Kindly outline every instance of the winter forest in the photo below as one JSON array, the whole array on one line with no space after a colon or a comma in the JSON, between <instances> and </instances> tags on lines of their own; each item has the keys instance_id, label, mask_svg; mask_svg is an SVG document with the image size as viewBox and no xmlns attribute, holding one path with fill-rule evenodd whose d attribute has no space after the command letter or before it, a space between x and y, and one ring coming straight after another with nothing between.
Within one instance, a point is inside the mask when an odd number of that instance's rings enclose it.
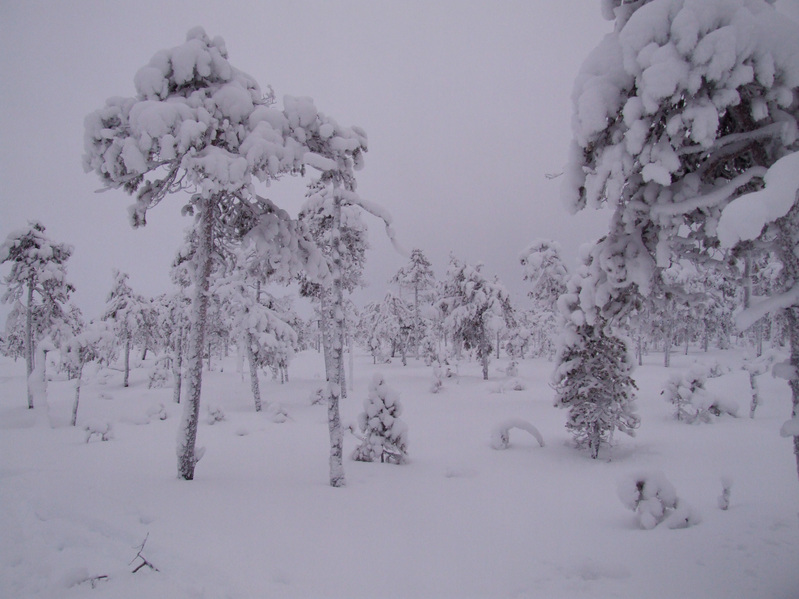
<instances>
[{"instance_id":1,"label":"winter forest","mask_svg":"<svg viewBox=\"0 0 799 599\"><path fill-rule=\"evenodd\" d=\"M566 246L582 233L532 235L518 248L495 236L467 239L469 247L495 252L519 273L516 281L463 253L405 246L413 236L381 199L358 186L382 148L379 138L306 95L293 95L241 70L233 36L185 22L185 37L127 51L149 57L122 74L131 87L106 89L81 116L82 148L67 158L139 236L173 212L181 216L156 252L169 257L162 290L153 294L122 268L96 273L92 313L80 304L70 270L80 258L71 240L52 234L57 223L31 217L0 241L0 596L24 598L472 597L476 598L799 597L799 124L799 24L774 0L601 0L587 9L607 31L570 74L570 120L555 124L568 148L545 178L552 197L525 197L594 223L598 234L580 239L573 257ZM437 214L470 210L458 197L439 196L443 213L430 206L412 215L420 228ZM376 280L366 270L376 252L390 253L396 266ZM100 221L87 223L81 235L114 245ZM503 152L464 124L475 152ZM490 218L510 221L520 216L498 210ZM425 129L425 122L407 119L401 127Z\"/></svg>"}]
</instances>

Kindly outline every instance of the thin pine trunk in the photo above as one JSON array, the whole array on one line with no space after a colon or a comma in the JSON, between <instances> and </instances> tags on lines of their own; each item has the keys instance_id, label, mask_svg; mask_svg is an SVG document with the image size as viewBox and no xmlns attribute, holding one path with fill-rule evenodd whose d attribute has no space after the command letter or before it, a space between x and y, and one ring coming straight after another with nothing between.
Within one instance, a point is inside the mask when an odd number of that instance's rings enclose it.
<instances>
[{"instance_id":1,"label":"thin pine trunk","mask_svg":"<svg viewBox=\"0 0 799 599\"><path fill-rule=\"evenodd\" d=\"M28 409L34 409L34 402L33 393L30 384L31 377L35 365L33 337L33 304L34 281L32 276L28 282L28 287L25 336L26 338L26 360Z\"/></svg>"},{"instance_id":2,"label":"thin pine trunk","mask_svg":"<svg viewBox=\"0 0 799 599\"><path fill-rule=\"evenodd\" d=\"M126 332L125 335L124 358L124 370L123 387L127 388L129 386L130 358L130 334Z\"/></svg>"},{"instance_id":3,"label":"thin pine trunk","mask_svg":"<svg viewBox=\"0 0 799 599\"><path fill-rule=\"evenodd\" d=\"M343 352L343 292L341 276L342 263L341 252L342 252L340 231L341 223L341 200L336 196L334 206L331 244L333 249L333 266L332 299L323 311L323 318L326 322L326 346L330 356L326 361L326 372L328 383L328 418L330 442L330 455L329 459L330 475L330 486L339 487L346 485L343 464L343 434L340 417L339 402L342 395Z\"/></svg>"},{"instance_id":4,"label":"thin pine trunk","mask_svg":"<svg viewBox=\"0 0 799 599\"><path fill-rule=\"evenodd\" d=\"M246 337L247 352L250 374L251 389L254 401L256 412L260 412L262 408L257 368L256 357L252 347L253 340L251 332L247 332Z\"/></svg>"},{"instance_id":5,"label":"thin pine trunk","mask_svg":"<svg viewBox=\"0 0 799 599\"><path fill-rule=\"evenodd\" d=\"M173 398L174 402L179 404L180 400L182 381L183 353L184 333L182 325L178 331L174 357L172 363L173 379L174 377Z\"/></svg>"},{"instance_id":6,"label":"thin pine trunk","mask_svg":"<svg viewBox=\"0 0 799 599\"><path fill-rule=\"evenodd\" d=\"M71 421L71 426L76 426L80 395L82 371L85 363L81 360L79 365L77 369L77 375L75 381L75 393Z\"/></svg>"},{"instance_id":7,"label":"thin pine trunk","mask_svg":"<svg viewBox=\"0 0 799 599\"><path fill-rule=\"evenodd\" d=\"M209 298L209 287L212 258L212 241L214 216L212 210L211 201L202 201L198 237L198 245L195 257L196 267L191 311L190 330L187 359L188 367L187 395L184 404L182 419L178 435L178 474L181 479L193 480L196 463L202 455L197 456L195 450L199 417L206 321Z\"/></svg>"}]
</instances>

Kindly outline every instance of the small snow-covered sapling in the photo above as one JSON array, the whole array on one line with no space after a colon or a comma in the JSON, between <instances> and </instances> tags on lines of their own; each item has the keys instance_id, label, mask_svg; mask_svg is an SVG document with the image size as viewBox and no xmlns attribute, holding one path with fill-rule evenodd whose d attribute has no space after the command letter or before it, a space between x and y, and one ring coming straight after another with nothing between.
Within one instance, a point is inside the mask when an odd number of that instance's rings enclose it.
<instances>
[{"instance_id":1,"label":"small snow-covered sapling","mask_svg":"<svg viewBox=\"0 0 799 599\"><path fill-rule=\"evenodd\" d=\"M84 428L86 435L85 439L88 444L93 437L99 437L101 441L108 441L113 438L113 428L111 422L93 421L89 421Z\"/></svg>"},{"instance_id":2,"label":"small snow-covered sapling","mask_svg":"<svg viewBox=\"0 0 799 599\"><path fill-rule=\"evenodd\" d=\"M226 416L220 407L216 406L212 406L208 405L208 415L207 422L209 425L213 425L219 422L222 422L226 420Z\"/></svg>"},{"instance_id":3,"label":"small snow-covered sapling","mask_svg":"<svg viewBox=\"0 0 799 599\"><path fill-rule=\"evenodd\" d=\"M353 453L352 458L357 461L373 462L378 459L382 462L401 464L407 460L408 429L406 423L398 417L402 414L402 408L396 391L387 386L382 375L378 373L374 375L369 387L368 397L364 401L364 411L358 416L358 425L362 433L362 442Z\"/></svg>"}]
</instances>

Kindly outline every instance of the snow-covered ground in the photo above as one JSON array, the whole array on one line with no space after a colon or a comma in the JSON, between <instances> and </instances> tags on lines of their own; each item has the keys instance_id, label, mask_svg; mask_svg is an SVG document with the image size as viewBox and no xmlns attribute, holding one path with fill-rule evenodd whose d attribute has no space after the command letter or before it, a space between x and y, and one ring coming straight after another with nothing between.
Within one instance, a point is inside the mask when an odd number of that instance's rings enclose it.
<instances>
[{"instance_id":1,"label":"snow-covered ground","mask_svg":"<svg viewBox=\"0 0 799 599\"><path fill-rule=\"evenodd\" d=\"M179 407L171 403L171 389L147 390L146 367L133 370L131 387L122 388L121 373L107 370L84 384L77 429L69 426L72 384L57 378L48 385L49 411L25 409L24 362L0 361L0 596L12 598L138 598L389 597L438 598L496 597L577 598L771 597L786 599L799 596L799 483L789 441L778 434L790 411L787 385L766 375L760 378L763 400L755 420L748 419L748 378L740 369L708 383L711 391L740 403L742 418L722 417L712 424L690 425L674 421L660 392L669 374L706 355L674 356L670 372L658 365L663 355L652 354L636 373L642 424L635 439L620 435L596 462L571 446L563 412L552 408L551 362L522 361L517 386L500 371L505 361L492 361L490 381L481 380L479 363L462 363L458 379L446 379L442 394L431 394L432 369L412 363L373 366L367 356L355 356L355 388L342 406L344 423L355 422L375 370L399 392L409 430L409 463L401 466L347 461L347 487L328 487L326 408L308 400L324 373L321 355L308 351L296 357L288 385L262 379L264 399L282 404L289 419L275 423L269 411L257 414L233 357L204 377L203 403L223 410L226 420L210 425L204 408L197 444L207 449L192 482L176 479L175 439ZM619 480L641 471L661 471L703 520L692 528L643 530L616 494ZM511 430L508 450L491 449L492 429L511 418L522 418L542 432L544 448L525 430ZM84 426L113 424L113 439L85 441ZM722 475L733 479L730 510L718 509ZM345 451L351 454L358 440L347 432ZM152 570L135 557L146 538L141 554L159 571ZM718 359L734 362L739 356L721 353ZM156 413L162 403L168 417L162 421Z\"/></svg>"}]
</instances>

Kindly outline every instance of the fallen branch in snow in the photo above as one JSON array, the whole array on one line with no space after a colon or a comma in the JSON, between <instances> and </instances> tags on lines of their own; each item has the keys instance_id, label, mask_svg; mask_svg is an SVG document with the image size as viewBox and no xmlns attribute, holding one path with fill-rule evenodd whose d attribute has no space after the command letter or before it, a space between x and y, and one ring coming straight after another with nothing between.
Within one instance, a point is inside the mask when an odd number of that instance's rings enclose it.
<instances>
[{"instance_id":1,"label":"fallen branch in snow","mask_svg":"<svg viewBox=\"0 0 799 599\"><path fill-rule=\"evenodd\" d=\"M142 555L144 548L149 536L149 531L144 539L142 543L138 548L137 554L129 564L130 566L138 559L142 560L142 563L132 570L132 573L135 573L145 566L149 567L150 569L159 572L161 571Z\"/></svg>"},{"instance_id":2,"label":"fallen branch in snow","mask_svg":"<svg viewBox=\"0 0 799 599\"><path fill-rule=\"evenodd\" d=\"M512 418L501 423L492 431L491 440L491 444L492 448L500 450L509 448L510 444L509 437L509 430L516 428L525 430L535 437L541 447L545 446L543 438L538 429L528 422L522 419Z\"/></svg>"}]
</instances>

